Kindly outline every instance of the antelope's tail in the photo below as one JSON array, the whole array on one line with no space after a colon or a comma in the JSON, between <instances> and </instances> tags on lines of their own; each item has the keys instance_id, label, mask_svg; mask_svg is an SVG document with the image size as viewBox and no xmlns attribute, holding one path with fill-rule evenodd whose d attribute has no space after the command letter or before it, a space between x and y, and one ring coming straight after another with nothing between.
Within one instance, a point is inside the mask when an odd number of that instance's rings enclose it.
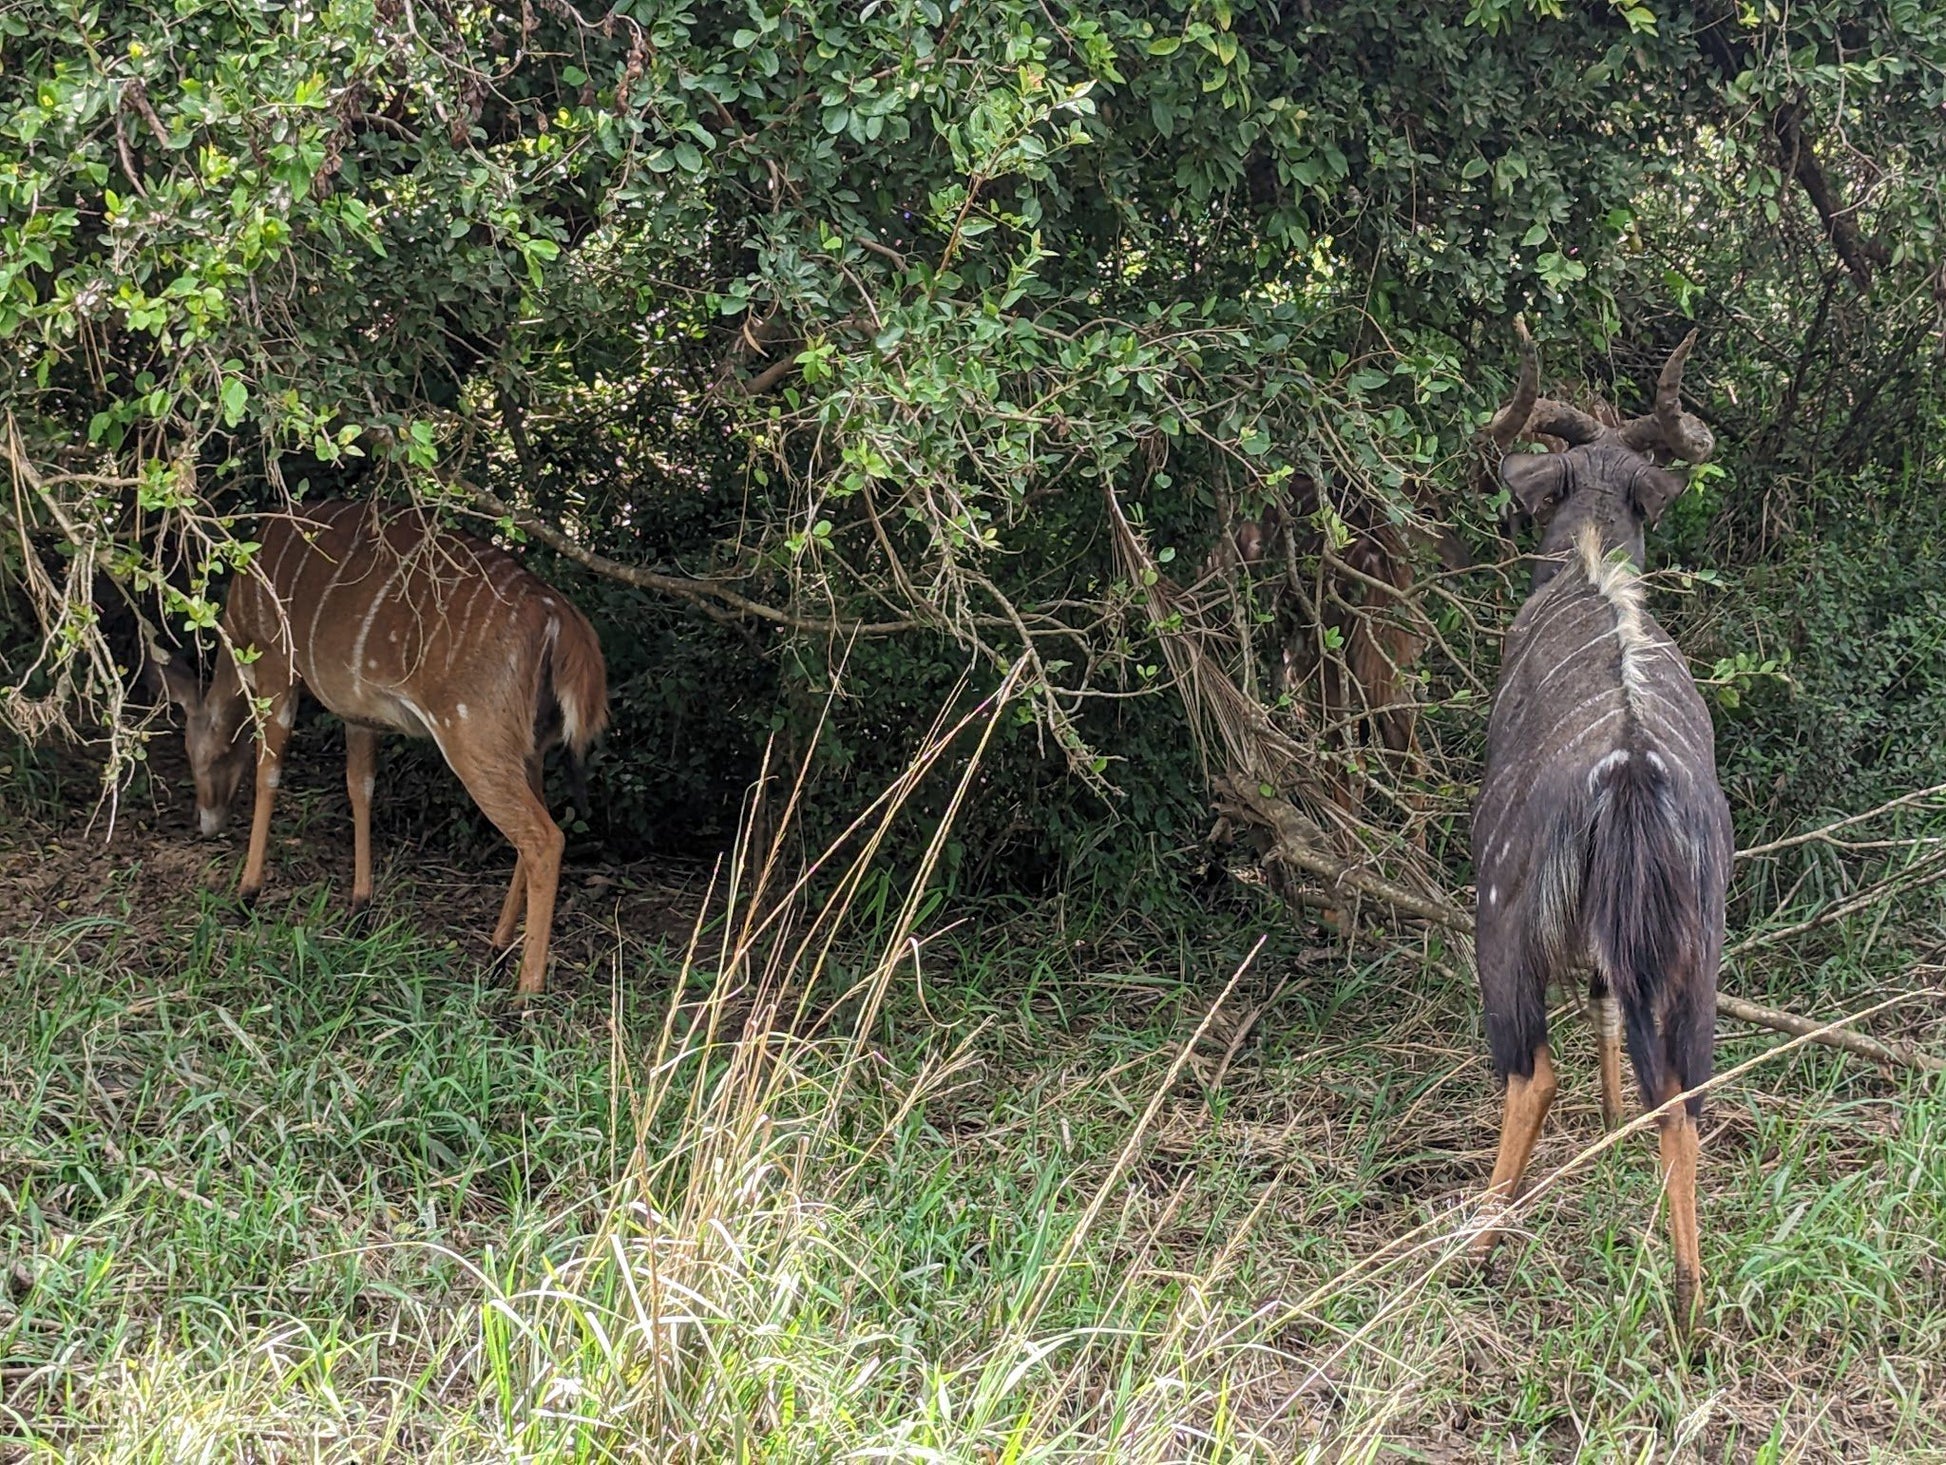
<instances>
[{"instance_id":1,"label":"antelope's tail","mask_svg":"<svg viewBox=\"0 0 1946 1465\"><path fill-rule=\"evenodd\" d=\"M585 815L589 807L585 775L588 750L608 725L609 715L605 663L596 633L583 614L570 604L563 606L543 664L538 701L542 708L550 699L558 713L569 782L576 809Z\"/></svg>"},{"instance_id":2,"label":"antelope's tail","mask_svg":"<svg viewBox=\"0 0 1946 1465\"><path fill-rule=\"evenodd\" d=\"M1627 1044L1647 1106L1659 1104L1675 1088L1690 1089L1708 1080L1711 1072L1721 915L1719 891L1728 871L1715 869L1714 842L1699 815L1680 796L1664 760L1652 751L1620 749L1595 771L1582 907L1587 946L1596 968L1622 1007ZM1701 1114L1701 1095L1687 1101L1692 1116Z\"/></svg>"}]
</instances>

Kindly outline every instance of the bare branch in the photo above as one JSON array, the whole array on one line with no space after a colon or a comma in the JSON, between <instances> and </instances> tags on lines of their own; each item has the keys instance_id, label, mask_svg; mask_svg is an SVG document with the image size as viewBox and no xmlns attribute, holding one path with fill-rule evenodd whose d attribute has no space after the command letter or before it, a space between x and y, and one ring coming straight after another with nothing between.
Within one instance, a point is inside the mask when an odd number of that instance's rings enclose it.
<instances>
[{"instance_id":1,"label":"bare branch","mask_svg":"<svg viewBox=\"0 0 1946 1465\"><path fill-rule=\"evenodd\" d=\"M584 547L554 527L528 513L515 510L491 492L471 485L461 485L474 502L491 516L505 520L568 559L601 577L676 597L720 618L747 616L802 633L848 637L888 635L924 628L931 623L917 618L878 622L807 618L751 600L718 582L670 575L618 562Z\"/></svg>"},{"instance_id":2,"label":"bare branch","mask_svg":"<svg viewBox=\"0 0 1946 1465\"><path fill-rule=\"evenodd\" d=\"M1400 911L1471 939L1475 925L1463 911L1444 901L1425 897L1368 872L1346 865L1318 848L1308 836L1305 820L1287 800L1267 797L1243 780L1217 780L1218 791L1241 817L1270 830L1274 843L1272 854L1279 862L1321 877L1331 888L1372 897ZM1891 1044L1718 991L1718 1011L1740 1021L1805 1038L1889 1066L1932 1072L1946 1071L1946 1061L1906 1042ZM1743 950L1759 938L1750 938L1732 950Z\"/></svg>"},{"instance_id":3,"label":"bare branch","mask_svg":"<svg viewBox=\"0 0 1946 1465\"><path fill-rule=\"evenodd\" d=\"M1799 184L1817 213L1836 252L1862 293L1871 291L1874 269L1888 264L1891 256L1882 241L1861 234L1851 208L1841 203L1818 162L1812 145L1802 136L1803 103L1795 100L1780 108L1772 119L1771 128L1783 170Z\"/></svg>"}]
</instances>

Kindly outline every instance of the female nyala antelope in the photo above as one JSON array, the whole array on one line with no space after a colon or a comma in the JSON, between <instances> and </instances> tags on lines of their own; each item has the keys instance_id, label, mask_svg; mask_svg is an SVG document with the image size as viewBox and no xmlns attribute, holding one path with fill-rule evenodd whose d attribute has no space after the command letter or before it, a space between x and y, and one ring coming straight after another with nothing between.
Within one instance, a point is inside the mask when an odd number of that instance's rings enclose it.
<instances>
[{"instance_id":1,"label":"female nyala antelope","mask_svg":"<svg viewBox=\"0 0 1946 1465\"><path fill-rule=\"evenodd\" d=\"M1538 360L1523 322L1516 320L1522 369L1515 394L1487 429L1504 452L1524 433L1554 435L1571 445L1564 452L1502 457L1499 476L1526 511L1544 525L1530 592L1509 633L1489 724L1486 766L1471 836L1477 885L1477 965L1493 1064L1506 1089L1504 1119L1488 1197L1502 1204L1514 1199L1556 1086L1547 1040L1545 992L1548 979L1586 971L1599 1026L1602 1111L1610 1127L1622 1116L1620 1046L1624 1035L1646 1104L1656 1107L1709 1079L1733 833L1716 773L1711 722L1683 656L1646 609L1638 575L1645 529L1685 485L1662 465L1673 457L1700 464L1715 447L1710 430L1680 407L1680 375L1695 333L1673 352L1660 375L1652 412L1616 428L1538 394ZM1701 1284L1695 1198L1700 1094L1658 1117L1675 1264L1676 1316L1686 1335ZM1484 1256L1499 1238L1490 1230L1479 1239Z\"/></svg>"},{"instance_id":2,"label":"female nyala antelope","mask_svg":"<svg viewBox=\"0 0 1946 1465\"><path fill-rule=\"evenodd\" d=\"M596 634L581 612L502 549L439 527L420 510L382 512L373 504L333 501L264 522L259 554L233 587L220 621L228 646L259 653L247 663L223 652L208 689L156 647L151 658L170 697L183 706L201 830L211 835L224 826L246 762L256 753L255 809L240 894L253 902L263 885L271 812L301 685L346 723L347 781L355 828L354 911L372 896L370 817L378 735L385 730L432 738L477 805L517 848L516 868L494 932L496 946L511 946L524 906L528 920L517 990L524 995L542 991L564 838L542 798L542 758L550 747L565 745L578 784L580 762L608 720L605 668ZM268 704L260 744L253 735L252 696Z\"/></svg>"}]
</instances>

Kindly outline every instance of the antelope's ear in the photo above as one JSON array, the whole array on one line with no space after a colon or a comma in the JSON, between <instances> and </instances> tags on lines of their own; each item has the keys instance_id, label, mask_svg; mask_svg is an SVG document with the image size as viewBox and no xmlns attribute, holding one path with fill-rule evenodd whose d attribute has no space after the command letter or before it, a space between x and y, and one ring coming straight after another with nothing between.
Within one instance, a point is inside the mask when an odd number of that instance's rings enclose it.
<instances>
[{"instance_id":1,"label":"antelope's ear","mask_svg":"<svg viewBox=\"0 0 1946 1465\"><path fill-rule=\"evenodd\" d=\"M1643 464L1635 473L1630 486L1631 498L1647 525L1654 525L1667 505L1682 493L1687 486L1687 477L1652 464Z\"/></svg>"},{"instance_id":2,"label":"antelope's ear","mask_svg":"<svg viewBox=\"0 0 1946 1465\"><path fill-rule=\"evenodd\" d=\"M1508 454L1501 459L1499 477L1529 516L1538 516L1542 509L1564 498L1568 487L1567 462L1564 454L1545 453L1541 454Z\"/></svg>"},{"instance_id":3,"label":"antelope's ear","mask_svg":"<svg viewBox=\"0 0 1946 1465\"><path fill-rule=\"evenodd\" d=\"M202 700L202 687L194 671L186 668L163 652L152 649L146 659L145 674L153 686L169 699L188 711L196 708Z\"/></svg>"}]
</instances>

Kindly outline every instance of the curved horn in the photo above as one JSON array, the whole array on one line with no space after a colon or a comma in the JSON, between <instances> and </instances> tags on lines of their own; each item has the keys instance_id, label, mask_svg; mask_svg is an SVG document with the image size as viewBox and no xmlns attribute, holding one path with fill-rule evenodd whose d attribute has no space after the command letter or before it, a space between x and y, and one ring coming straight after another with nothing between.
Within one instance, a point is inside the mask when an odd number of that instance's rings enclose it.
<instances>
[{"instance_id":1,"label":"curved horn","mask_svg":"<svg viewBox=\"0 0 1946 1465\"><path fill-rule=\"evenodd\" d=\"M1503 451L1511 447L1525 430L1538 396L1539 374L1538 353L1521 314L1516 314L1513 323L1520 359L1519 377L1514 394L1485 428L1485 436Z\"/></svg>"},{"instance_id":2,"label":"curved horn","mask_svg":"<svg viewBox=\"0 0 1946 1465\"><path fill-rule=\"evenodd\" d=\"M1593 416L1569 405L1549 399L1542 399L1536 404L1528 424L1529 433L1545 434L1561 438L1572 447L1597 441L1610 434L1612 429Z\"/></svg>"},{"instance_id":3,"label":"curved horn","mask_svg":"<svg viewBox=\"0 0 1946 1465\"><path fill-rule=\"evenodd\" d=\"M1632 420L1621 431L1621 438L1626 444L1639 450L1662 444L1677 456L1691 463L1705 462L1713 452L1715 444L1713 434L1701 420L1683 411L1680 398L1681 383L1686 360L1699 332L1693 328L1667 360L1659 375L1652 413Z\"/></svg>"}]
</instances>

